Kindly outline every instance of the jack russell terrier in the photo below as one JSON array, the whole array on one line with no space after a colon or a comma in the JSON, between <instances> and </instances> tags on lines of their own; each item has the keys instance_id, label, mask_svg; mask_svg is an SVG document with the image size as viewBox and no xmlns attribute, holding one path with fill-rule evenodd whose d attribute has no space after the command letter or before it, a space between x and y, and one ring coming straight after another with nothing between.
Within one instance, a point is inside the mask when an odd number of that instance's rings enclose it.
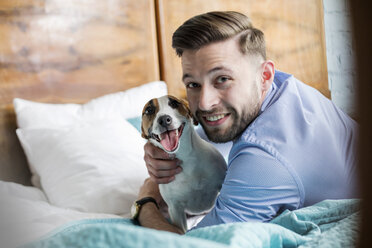
<instances>
[{"instance_id":1,"label":"jack russell terrier","mask_svg":"<svg viewBox=\"0 0 372 248\"><path fill-rule=\"evenodd\" d=\"M226 171L226 163L223 157L214 146L201 138L199 136L194 129L193 124L197 125L197 122L193 122L191 112L186 102L169 95L150 100L144 107L142 114L142 137L146 138L153 144L168 153L173 154L182 161L182 172L175 176L175 180L167 184L159 184L159 190L164 200L167 204L170 218L172 223L177 226L185 232L187 228L186 213L191 214L199 214L204 213L212 209L224 179Z\"/></svg>"}]
</instances>

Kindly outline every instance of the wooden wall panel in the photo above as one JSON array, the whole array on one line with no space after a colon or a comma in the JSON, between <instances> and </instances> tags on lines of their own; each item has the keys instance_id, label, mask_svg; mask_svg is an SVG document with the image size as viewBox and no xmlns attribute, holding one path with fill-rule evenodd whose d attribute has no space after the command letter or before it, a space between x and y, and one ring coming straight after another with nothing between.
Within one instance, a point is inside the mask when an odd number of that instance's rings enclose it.
<instances>
[{"instance_id":1,"label":"wooden wall panel","mask_svg":"<svg viewBox=\"0 0 372 248\"><path fill-rule=\"evenodd\" d=\"M69 0L23 1L1 0L0 5L0 64L1 93L6 96L1 98L1 104L9 103L14 96L19 96L38 100L64 102L68 101L81 102L106 93L121 90L153 80L159 80L154 8L153 1L149 0L128 1L124 0L96 1L83 1Z\"/></svg>"},{"instance_id":2,"label":"wooden wall panel","mask_svg":"<svg viewBox=\"0 0 372 248\"><path fill-rule=\"evenodd\" d=\"M89 1L81 0L1 0L0 5L0 179L16 181L27 184L29 179L29 174L24 174L26 166L25 157L15 134L16 125L12 102L14 97L46 102L71 102L80 103L104 94L123 90L155 80L159 80L159 75L154 0L93 0Z\"/></svg>"},{"instance_id":3,"label":"wooden wall panel","mask_svg":"<svg viewBox=\"0 0 372 248\"><path fill-rule=\"evenodd\" d=\"M157 0L157 8L159 15L160 39L161 51L160 55L163 63L161 69L163 78L168 84L170 93L183 97L185 96L185 92L184 87L181 81L181 64L179 59L171 47L171 38L174 31L185 21L189 18L195 15L210 11L219 10L232 10L239 11L249 16L256 27L264 31L266 37L268 58L274 61L277 69L290 73L306 83L316 88L326 96L330 98L330 93L328 89L328 80L326 63L322 0L232 0L228 1L222 0Z\"/></svg>"}]
</instances>

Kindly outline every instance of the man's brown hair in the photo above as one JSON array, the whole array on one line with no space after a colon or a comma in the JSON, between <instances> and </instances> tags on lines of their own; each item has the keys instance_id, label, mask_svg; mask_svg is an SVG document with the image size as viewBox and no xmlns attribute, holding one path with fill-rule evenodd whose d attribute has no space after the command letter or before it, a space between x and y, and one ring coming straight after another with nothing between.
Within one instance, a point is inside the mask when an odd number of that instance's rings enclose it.
<instances>
[{"instance_id":1,"label":"man's brown hair","mask_svg":"<svg viewBox=\"0 0 372 248\"><path fill-rule=\"evenodd\" d=\"M266 52L265 41L263 32L253 27L253 26L249 18L243 14L233 11L214 11L192 17L181 25L174 33L172 39L172 46L176 51L177 55L181 57L184 50L190 49L191 50L197 50L206 45L214 42L226 40L240 34L239 41L240 49L243 54L260 54L266 61Z\"/></svg>"}]
</instances>

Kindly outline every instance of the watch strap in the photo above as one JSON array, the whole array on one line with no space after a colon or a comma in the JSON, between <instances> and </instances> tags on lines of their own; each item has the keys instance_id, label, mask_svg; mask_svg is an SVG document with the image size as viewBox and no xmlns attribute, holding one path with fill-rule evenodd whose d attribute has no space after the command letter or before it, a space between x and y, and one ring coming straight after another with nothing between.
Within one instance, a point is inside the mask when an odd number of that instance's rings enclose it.
<instances>
[{"instance_id":1,"label":"watch strap","mask_svg":"<svg viewBox=\"0 0 372 248\"><path fill-rule=\"evenodd\" d=\"M153 197L145 197L140 199L136 201L135 202L135 206L136 210L134 215L132 216L133 220L137 221L141 210L142 206L149 202L153 202L159 210L159 207L156 201Z\"/></svg>"},{"instance_id":2,"label":"watch strap","mask_svg":"<svg viewBox=\"0 0 372 248\"><path fill-rule=\"evenodd\" d=\"M141 199L136 201L136 204L140 205L141 207L145 204L149 202L153 202L159 210L159 207L156 201L153 197L143 197L145 198L141 198Z\"/></svg>"}]
</instances>

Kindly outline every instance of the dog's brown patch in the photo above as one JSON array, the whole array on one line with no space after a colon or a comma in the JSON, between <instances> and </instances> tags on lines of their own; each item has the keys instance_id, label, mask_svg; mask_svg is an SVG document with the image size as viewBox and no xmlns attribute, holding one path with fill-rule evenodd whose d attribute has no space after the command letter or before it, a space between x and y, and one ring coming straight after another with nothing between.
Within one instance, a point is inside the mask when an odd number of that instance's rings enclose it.
<instances>
[{"instance_id":1,"label":"dog's brown patch","mask_svg":"<svg viewBox=\"0 0 372 248\"><path fill-rule=\"evenodd\" d=\"M149 133L150 129L158 111L159 111L159 103L157 98L153 98L155 99L152 99L148 102L145 105L142 112L142 121L141 125L142 135L143 138L149 139Z\"/></svg>"},{"instance_id":2,"label":"dog's brown patch","mask_svg":"<svg viewBox=\"0 0 372 248\"><path fill-rule=\"evenodd\" d=\"M193 119L193 121L194 125L198 125L197 121L193 118L192 117L192 115L191 111L187 102L174 96L170 95L168 95L169 101L168 105L169 104L172 108L177 108L180 114L185 116L188 118L192 118ZM178 103L179 104L174 104L173 100L174 101Z\"/></svg>"}]
</instances>

